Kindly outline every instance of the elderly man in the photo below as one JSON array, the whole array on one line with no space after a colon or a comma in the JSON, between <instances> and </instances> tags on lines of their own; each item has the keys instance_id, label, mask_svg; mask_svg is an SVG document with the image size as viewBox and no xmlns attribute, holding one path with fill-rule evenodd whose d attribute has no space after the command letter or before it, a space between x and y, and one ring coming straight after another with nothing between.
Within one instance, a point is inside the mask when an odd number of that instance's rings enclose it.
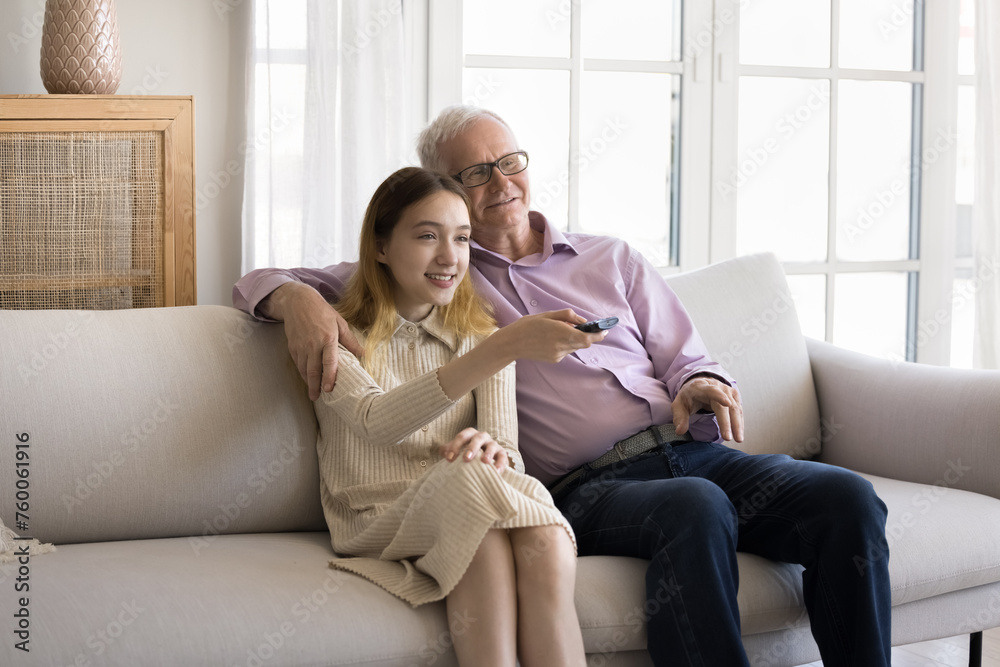
<instances>
[{"instance_id":1,"label":"elderly man","mask_svg":"<svg viewBox=\"0 0 1000 667\"><path fill-rule=\"evenodd\" d=\"M737 550L804 565L803 590L813 632L826 666L890 665L890 596L887 552L859 569L856 557L884 541L886 510L867 481L843 469L774 455L748 455L721 443L744 438L740 398L733 379L712 360L681 303L649 263L625 242L612 238L557 231L541 214L529 210L528 158L503 120L490 112L466 106L445 109L420 136L418 150L422 165L455 175L472 199L474 281L493 306L500 326L531 313L568 308L589 319L615 315L621 321L602 342L553 364L517 362L517 387L520 446L527 470L547 484L575 530L581 555L606 554L650 559L646 580L649 651L656 665L748 666L739 628ZM349 264L318 270L260 270L247 275L234 287L234 305L261 318L285 321L291 352L314 398L335 382L337 341L353 346L329 303L352 272ZM735 507L762 488L769 489L767 503L750 516L739 515Z\"/></svg>"}]
</instances>

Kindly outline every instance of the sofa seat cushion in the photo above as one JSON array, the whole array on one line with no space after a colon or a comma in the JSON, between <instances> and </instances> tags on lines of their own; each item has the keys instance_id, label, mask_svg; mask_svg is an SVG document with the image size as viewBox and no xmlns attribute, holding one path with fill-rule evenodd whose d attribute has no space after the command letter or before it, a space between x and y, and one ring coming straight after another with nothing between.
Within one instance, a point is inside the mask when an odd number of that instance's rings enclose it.
<instances>
[{"instance_id":1,"label":"sofa seat cushion","mask_svg":"<svg viewBox=\"0 0 1000 667\"><path fill-rule=\"evenodd\" d=\"M873 484L878 495L887 505L886 543L872 546L872 552L860 556L858 564L888 546L890 553L890 574L892 585L892 602L894 606L931 597L1000 581L1000 500L987 496L949 487L955 484L964 472L969 472L960 461L942 461L941 479L934 485L918 484L863 474Z\"/></svg>"},{"instance_id":2,"label":"sofa seat cushion","mask_svg":"<svg viewBox=\"0 0 1000 667\"><path fill-rule=\"evenodd\" d=\"M332 553L327 532L236 535L60 545L57 551L30 559L31 650L23 664L202 664L255 665L314 664L455 665L442 602L414 609L366 580L326 567ZM1000 500L940 486L919 485L866 475L889 508L888 537L894 606L1000 581ZM645 560L593 556L579 558L576 601L587 652L629 661L646 646L645 620L655 603L644 601ZM809 622L802 603L800 567L741 553L739 603L745 636L804 627ZM16 609L14 596L0 596L0 614L11 619ZM0 581L11 581L17 571L13 563L0 566Z\"/></svg>"},{"instance_id":3,"label":"sofa seat cushion","mask_svg":"<svg viewBox=\"0 0 1000 667\"><path fill-rule=\"evenodd\" d=\"M862 567L889 546L893 607L956 591L1000 582L1000 500L947 487L948 474L943 471L941 485L916 484L864 474L888 507L887 541L858 556L855 566ZM603 557L588 557L578 560L578 580L588 582L586 587L577 586L577 604L588 650L637 649L645 647L645 626L635 620L643 616L645 603L643 591L646 560ZM803 604L801 580L802 566L775 562L749 554L739 553L740 587L738 596L743 636L807 626L809 620Z\"/></svg>"},{"instance_id":4,"label":"sofa seat cushion","mask_svg":"<svg viewBox=\"0 0 1000 667\"><path fill-rule=\"evenodd\" d=\"M442 602L415 609L362 578L327 568L332 553L327 532L220 535L208 543L182 538L62 545L54 552L30 560L31 653L17 655L17 665L268 665L412 665L442 654L436 665L454 665ZM2 595L0 613L10 619L15 611L13 596Z\"/></svg>"}]
</instances>

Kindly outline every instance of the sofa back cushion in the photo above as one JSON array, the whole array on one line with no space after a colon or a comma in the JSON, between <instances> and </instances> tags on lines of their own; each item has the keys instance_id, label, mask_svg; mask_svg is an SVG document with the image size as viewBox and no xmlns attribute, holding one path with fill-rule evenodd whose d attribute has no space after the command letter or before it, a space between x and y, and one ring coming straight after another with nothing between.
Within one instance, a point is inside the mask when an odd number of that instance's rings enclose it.
<instances>
[{"instance_id":1,"label":"sofa back cushion","mask_svg":"<svg viewBox=\"0 0 1000 667\"><path fill-rule=\"evenodd\" d=\"M784 453L799 458L807 458L818 453L828 429L820 424L818 404L805 342L782 268L773 254L759 254L732 259L694 271L670 276L667 281L684 303L714 359L723 365L735 378L743 400L746 438L739 448L754 453Z\"/></svg>"},{"instance_id":2,"label":"sofa back cushion","mask_svg":"<svg viewBox=\"0 0 1000 667\"><path fill-rule=\"evenodd\" d=\"M214 534L326 529L319 500L315 417L303 383L290 361L282 325L260 324L235 309L219 306L109 311L0 311L0 375L4 395L0 407L0 489L0 517L13 528L15 520L15 447L18 434L27 434L26 460L29 527L26 533L46 541L63 543L179 536L204 536L191 542L194 549L210 544Z\"/></svg>"}]
</instances>

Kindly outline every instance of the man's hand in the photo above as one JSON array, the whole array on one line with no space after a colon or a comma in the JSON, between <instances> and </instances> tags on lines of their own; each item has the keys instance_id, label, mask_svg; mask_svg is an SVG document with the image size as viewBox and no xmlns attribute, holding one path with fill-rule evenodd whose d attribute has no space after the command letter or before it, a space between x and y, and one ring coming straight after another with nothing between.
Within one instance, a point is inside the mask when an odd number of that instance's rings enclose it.
<instances>
[{"instance_id":1,"label":"man's hand","mask_svg":"<svg viewBox=\"0 0 1000 667\"><path fill-rule=\"evenodd\" d=\"M586 333L576 329L575 325L586 322L586 319L578 315L570 308L524 316L518 319L494 333L498 338L506 337L514 351L513 356L519 359L526 359L551 363L557 363L570 353L586 348L601 341L607 336L608 332L604 330L594 333Z\"/></svg>"},{"instance_id":2,"label":"man's hand","mask_svg":"<svg viewBox=\"0 0 1000 667\"><path fill-rule=\"evenodd\" d=\"M326 301L316 290L302 283L290 282L279 286L261 306L262 312L272 319L284 321L290 355L309 389L310 400L316 400L322 392L332 391L336 378L338 359L338 343L360 358L363 350L344 319Z\"/></svg>"},{"instance_id":3,"label":"man's hand","mask_svg":"<svg viewBox=\"0 0 1000 667\"><path fill-rule=\"evenodd\" d=\"M478 458L485 463L492 465L500 472L509 467L509 459L506 450L487 433L470 427L462 430L448 443L441 446L440 451L443 457L449 461L454 461L459 458L465 462L473 461Z\"/></svg>"},{"instance_id":4,"label":"man's hand","mask_svg":"<svg viewBox=\"0 0 1000 667\"><path fill-rule=\"evenodd\" d=\"M715 413L723 441L734 440L742 443L744 434L742 409L738 390L714 377L706 376L695 376L687 381L680 389L672 404L674 425L679 436L688 432L691 414L703 409L710 409Z\"/></svg>"}]
</instances>

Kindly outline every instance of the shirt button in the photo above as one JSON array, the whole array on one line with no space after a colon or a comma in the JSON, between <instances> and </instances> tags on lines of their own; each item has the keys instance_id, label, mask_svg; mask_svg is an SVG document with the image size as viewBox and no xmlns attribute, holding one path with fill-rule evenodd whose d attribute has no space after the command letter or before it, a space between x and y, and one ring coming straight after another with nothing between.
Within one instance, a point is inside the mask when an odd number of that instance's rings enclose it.
<instances>
[{"instance_id":1,"label":"shirt button","mask_svg":"<svg viewBox=\"0 0 1000 667\"><path fill-rule=\"evenodd\" d=\"M591 360L591 361L593 364L597 364L598 363L598 359L596 357L592 357Z\"/></svg>"},{"instance_id":2,"label":"shirt button","mask_svg":"<svg viewBox=\"0 0 1000 667\"><path fill-rule=\"evenodd\" d=\"M413 342L409 343L408 348L411 350L415 349L415 343L411 343Z\"/></svg>"},{"instance_id":3,"label":"shirt button","mask_svg":"<svg viewBox=\"0 0 1000 667\"><path fill-rule=\"evenodd\" d=\"M538 301L534 299L533 298L530 302L531 307L532 306L536 306L538 305Z\"/></svg>"},{"instance_id":4,"label":"shirt button","mask_svg":"<svg viewBox=\"0 0 1000 667\"><path fill-rule=\"evenodd\" d=\"M425 460L421 460L418 464L422 467L426 467L427 463L427 461Z\"/></svg>"}]
</instances>

